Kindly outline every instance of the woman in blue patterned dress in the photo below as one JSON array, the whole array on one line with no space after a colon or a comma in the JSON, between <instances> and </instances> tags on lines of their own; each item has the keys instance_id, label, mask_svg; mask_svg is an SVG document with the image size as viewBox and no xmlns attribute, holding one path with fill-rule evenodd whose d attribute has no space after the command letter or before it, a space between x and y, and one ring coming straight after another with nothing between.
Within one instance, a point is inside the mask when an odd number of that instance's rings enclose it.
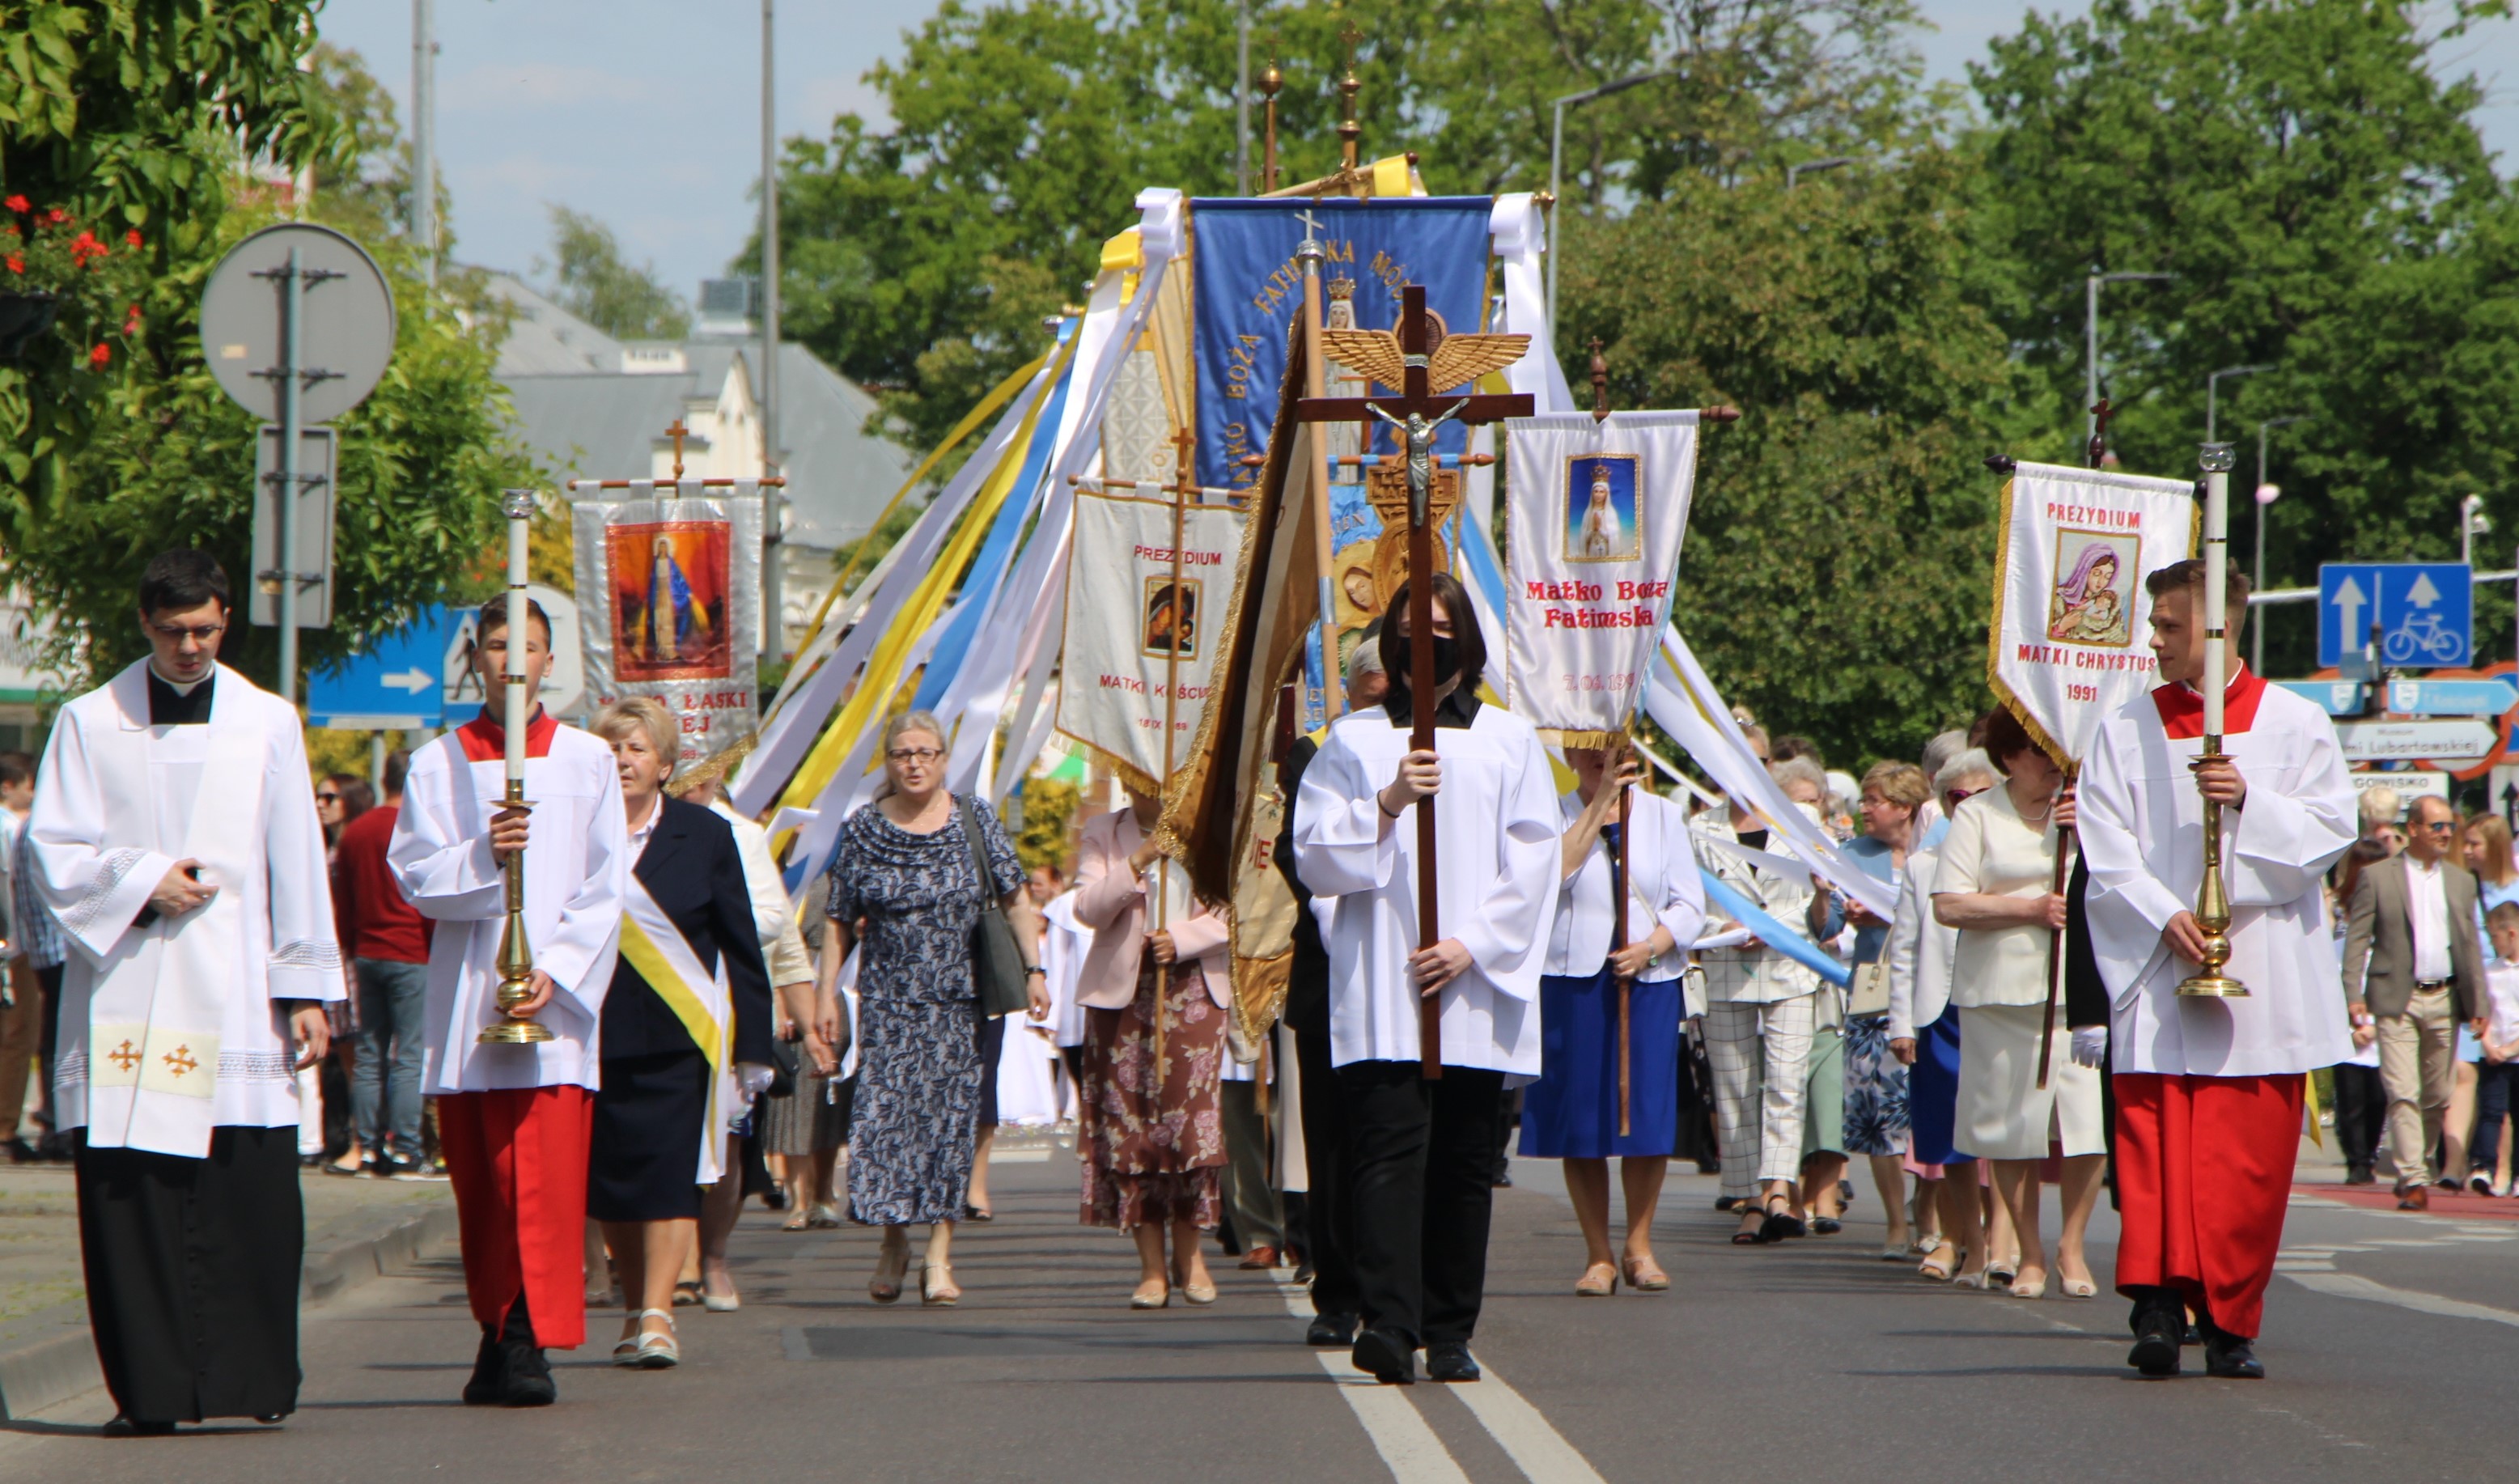
<instances>
[{"instance_id":1,"label":"woman in blue patterned dress","mask_svg":"<svg viewBox=\"0 0 2519 1484\"><path fill-rule=\"evenodd\" d=\"M1024 955L1034 1018L1046 1016L1047 995L1038 963L1038 917L1024 891L1025 876L994 809L972 804L987 857L985 887L963 822L965 805L943 787L947 755L941 724L927 712L911 712L889 722L883 744L887 779L876 799L843 823L829 873L828 921L821 971L825 1003L834 999L838 968L862 931L863 961L859 968L859 1070L848 1175L850 1218L884 1228L883 1246L868 1295L881 1304L898 1300L907 1260L909 1224L931 1224L920 1284L923 1304L950 1305L960 1297L949 1265L952 1230L963 1209L972 1168L982 1076L975 1033L977 1007L970 942L986 894L1001 901Z\"/></svg>"}]
</instances>

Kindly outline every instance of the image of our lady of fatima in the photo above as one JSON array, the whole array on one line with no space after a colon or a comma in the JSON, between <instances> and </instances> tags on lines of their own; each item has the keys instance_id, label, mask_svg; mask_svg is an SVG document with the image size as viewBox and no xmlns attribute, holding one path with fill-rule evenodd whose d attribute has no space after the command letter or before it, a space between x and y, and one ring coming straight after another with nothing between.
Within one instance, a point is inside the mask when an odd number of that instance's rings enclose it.
<instances>
[{"instance_id":1,"label":"image of our lady of fatima","mask_svg":"<svg viewBox=\"0 0 2519 1484\"><path fill-rule=\"evenodd\" d=\"M1569 561L1635 561L1641 556L1642 545L1637 494L1640 483L1640 457L1632 455L1592 455L1569 458L1564 494L1565 559Z\"/></svg>"},{"instance_id":2,"label":"image of our lady of fatima","mask_svg":"<svg viewBox=\"0 0 2519 1484\"><path fill-rule=\"evenodd\" d=\"M718 679L731 675L731 635L727 608L730 583L731 527L725 521L678 520L609 526L605 531L613 594L615 673L623 680Z\"/></svg>"},{"instance_id":3,"label":"image of our lady of fatima","mask_svg":"<svg viewBox=\"0 0 2519 1484\"><path fill-rule=\"evenodd\" d=\"M1182 579L1178 598L1175 602L1173 581L1168 577L1147 578L1143 609L1145 616L1141 649L1147 655L1194 660L1198 652L1198 628L1201 580Z\"/></svg>"},{"instance_id":4,"label":"image of our lady of fatima","mask_svg":"<svg viewBox=\"0 0 2519 1484\"><path fill-rule=\"evenodd\" d=\"M2051 597L2048 633L2050 640L2100 647L2126 648L2132 644L2131 591L2139 544L2135 536L2065 528L2056 532L2055 571L2059 576Z\"/></svg>"}]
</instances>

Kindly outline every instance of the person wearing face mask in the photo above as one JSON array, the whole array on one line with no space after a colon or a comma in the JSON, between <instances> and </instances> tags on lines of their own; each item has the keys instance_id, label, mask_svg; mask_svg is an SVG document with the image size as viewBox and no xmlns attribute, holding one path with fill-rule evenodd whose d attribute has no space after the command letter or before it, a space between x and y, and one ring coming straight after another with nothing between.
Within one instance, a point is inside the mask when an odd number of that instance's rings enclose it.
<instances>
[{"instance_id":1,"label":"person wearing face mask","mask_svg":"<svg viewBox=\"0 0 2519 1484\"><path fill-rule=\"evenodd\" d=\"M1349 1352L1357 1367L1389 1384L1412 1381L1421 1343L1434 1380L1474 1381L1480 1374L1469 1346L1482 1299L1500 1097L1506 1077L1531 1078L1542 1070L1538 994L1562 862L1563 820L1547 757L1529 724L1476 698L1484 646L1465 590L1448 573L1430 576L1435 694L1413 696L1409 682L1408 588L1393 594L1379 650L1392 689L1384 703L1341 718L1304 773L1291 827L1298 872L1326 916L1331 1038L1352 1156L1354 1268L1363 1327ZM1432 809L1437 822L1440 940L1421 949L1417 930L1417 809ZM1419 999L1438 996L1441 1077L1421 1076ZM1432 706L1437 746L1412 750L1411 726L1418 705Z\"/></svg>"}]
</instances>

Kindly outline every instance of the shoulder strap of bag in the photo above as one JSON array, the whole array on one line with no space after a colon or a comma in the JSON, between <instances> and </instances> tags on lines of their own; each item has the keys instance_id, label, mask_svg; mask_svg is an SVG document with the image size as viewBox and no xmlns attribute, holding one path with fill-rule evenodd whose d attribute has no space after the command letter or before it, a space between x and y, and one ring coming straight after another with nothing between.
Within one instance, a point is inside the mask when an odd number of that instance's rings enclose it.
<instances>
[{"instance_id":1,"label":"shoulder strap of bag","mask_svg":"<svg viewBox=\"0 0 2519 1484\"><path fill-rule=\"evenodd\" d=\"M993 891L994 879L989 868L984 837L978 821L975 803L968 795L957 801L957 807L973 867L981 904L984 910L995 904L999 894Z\"/></svg>"}]
</instances>

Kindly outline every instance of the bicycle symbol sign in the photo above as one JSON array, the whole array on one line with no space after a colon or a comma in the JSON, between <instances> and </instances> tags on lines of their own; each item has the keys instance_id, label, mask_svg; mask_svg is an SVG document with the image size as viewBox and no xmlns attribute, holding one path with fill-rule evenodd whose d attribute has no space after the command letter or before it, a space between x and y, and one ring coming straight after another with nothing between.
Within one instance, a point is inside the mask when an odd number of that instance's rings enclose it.
<instances>
[{"instance_id":1,"label":"bicycle symbol sign","mask_svg":"<svg viewBox=\"0 0 2519 1484\"><path fill-rule=\"evenodd\" d=\"M2469 664L2472 646L2472 570L2462 563L2353 563L2320 566L2319 662L2329 667L2372 640L2374 627L2381 664L2405 668L2462 667Z\"/></svg>"}]
</instances>

